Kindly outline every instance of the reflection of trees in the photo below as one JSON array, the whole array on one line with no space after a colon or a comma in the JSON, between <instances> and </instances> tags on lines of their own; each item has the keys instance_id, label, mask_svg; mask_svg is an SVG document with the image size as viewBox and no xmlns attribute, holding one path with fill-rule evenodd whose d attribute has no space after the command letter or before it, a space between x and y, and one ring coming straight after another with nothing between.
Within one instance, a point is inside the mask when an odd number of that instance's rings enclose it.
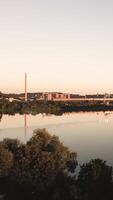
<instances>
[{"instance_id":1,"label":"reflection of trees","mask_svg":"<svg viewBox=\"0 0 113 200\"><path fill-rule=\"evenodd\" d=\"M23 114L27 113L25 114L31 114L35 115L41 113L51 114L60 115L62 114L61 109L59 105L60 104L58 104L51 102L45 102L47 103L42 102L38 102L36 101L24 103L25 102L20 102L12 101L14 102L3 101L5 102L0 102L0 111L4 114L6 114L13 115L17 113Z\"/></svg>"},{"instance_id":2,"label":"reflection of trees","mask_svg":"<svg viewBox=\"0 0 113 200\"><path fill-rule=\"evenodd\" d=\"M79 102L67 102L69 103L63 102L46 102L40 101L42 102L36 101L30 102L28 101L27 103L23 102L18 102L16 101L10 102L3 100L4 101L0 102L0 112L2 112L4 114L8 114L12 115L18 113L23 114L28 113L26 114L31 114L35 115L41 113L51 114L58 115L62 115L63 113L67 113L83 111L113 111L113 105L108 105L110 106L103 105L99 103L93 104L95 103L90 104L86 102L83 104L82 104Z\"/></svg>"},{"instance_id":3,"label":"reflection of trees","mask_svg":"<svg viewBox=\"0 0 113 200\"><path fill-rule=\"evenodd\" d=\"M4 114L0 113L0 123L1 121L3 115Z\"/></svg>"}]
</instances>

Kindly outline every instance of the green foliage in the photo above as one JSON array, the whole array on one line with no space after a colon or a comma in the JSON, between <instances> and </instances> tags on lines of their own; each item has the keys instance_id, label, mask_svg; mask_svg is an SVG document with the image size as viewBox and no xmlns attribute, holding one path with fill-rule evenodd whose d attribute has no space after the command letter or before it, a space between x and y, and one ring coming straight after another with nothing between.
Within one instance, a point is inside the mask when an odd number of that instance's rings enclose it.
<instances>
[{"instance_id":1,"label":"green foliage","mask_svg":"<svg viewBox=\"0 0 113 200\"><path fill-rule=\"evenodd\" d=\"M4 163L6 164L1 169L2 174L6 170L7 174L6 173L5 176L7 175L7 182L12 185L10 186L7 188L11 188L9 193L8 191L8 195L13 199L12 195L12 186L15 188L16 194L20 194L20 190L25 192L24 193L25 195L29 194L30 198L36 200L38 195L41 199L48 195L48 199L50 195L48 191L53 187L58 179L59 175L60 174L62 178L66 176L67 176L66 169L70 171L70 168L67 164L75 161L76 165L74 166L76 169L77 163L74 155L74 153L72 157L72 154L67 147L66 147L60 142L58 137L54 136L52 136L48 133L46 129L39 129L34 131L32 138L25 144L21 144L18 140L6 139L1 142L2 149L1 154L1 160L4 161L4 159L7 155L7 158ZM71 158L73 157L74 159Z\"/></svg>"},{"instance_id":2,"label":"green foliage","mask_svg":"<svg viewBox=\"0 0 113 200\"><path fill-rule=\"evenodd\" d=\"M67 163L70 159L70 153L68 149L69 148L64 147L63 145L56 136L52 136L44 129L39 129L35 131L33 136L27 143L24 147L24 150L19 151L19 154L20 158L16 159L13 172L14 174L14 178L16 178L20 183L20 181L25 184L29 182L32 186L36 185L41 189L45 188L56 178L57 174L64 170L66 167Z\"/></svg>"},{"instance_id":3,"label":"green foliage","mask_svg":"<svg viewBox=\"0 0 113 200\"><path fill-rule=\"evenodd\" d=\"M78 185L82 192L83 198L84 199L98 199L104 199L102 200L109 198L107 199L112 199L113 197L112 177L112 167L108 166L105 161L98 159L94 159L96 160L91 160L89 163L82 165L79 173L78 181Z\"/></svg>"},{"instance_id":4,"label":"green foliage","mask_svg":"<svg viewBox=\"0 0 113 200\"><path fill-rule=\"evenodd\" d=\"M10 102L3 97L4 98L0 99L0 113L4 114L8 114L13 115L17 113L23 114L28 113L26 114L31 114L35 115L39 113L53 114L57 115L61 115L66 112L81 111L100 111L113 110L113 102L110 103L110 105L106 105L101 103L100 101L96 102L92 101L92 102L87 101L83 102L77 101L61 102L47 101L37 101L35 100L31 102L31 101L26 102L22 101L16 101Z\"/></svg>"},{"instance_id":5,"label":"green foliage","mask_svg":"<svg viewBox=\"0 0 113 200\"><path fill-rule=\"evenodd\" d=\"M46 129L39 129L35 130L31 139L25 144L23 144L19 141L15 139L9 139L7 138L0 142L0 193L5 193L5 200L26 200L24 199L31 200L88 200L113 200L113 190L112 171L112 167L108 166L105 161L98 159L92 160L88 163L84 164L80 167L80 171L77 179L75 171L77 164L77 154L71 151L60 142L58 137L52 136L48 133ZM74 172L73 176L70 176L70 172Z\"/></svg>"},{"instance_id":6,"label":"green foliage","mask_svg":"<svg viewBox=\"0 0 113 200\"><path fill-rule=\"evenodd\" d=\"M9 149L4 148L4 147L1 143L0 146L0 177L4 177L7 176L10 170L13 165L13 154L9 151L7 150Z\"/></svg>"},{"instance_id":7,"label":"green foliage","mask_svg":"<svg viewBox=\"0 0 113 200\"><path fill-rule=\"evenodd\" d=\"M12 139L6 138L0 143L4 146L4 148L9 150L7 151L11 151L14 155L15 153L15 152L20 146L20 141L16 139Z\"/></svg>"}]
</instances>

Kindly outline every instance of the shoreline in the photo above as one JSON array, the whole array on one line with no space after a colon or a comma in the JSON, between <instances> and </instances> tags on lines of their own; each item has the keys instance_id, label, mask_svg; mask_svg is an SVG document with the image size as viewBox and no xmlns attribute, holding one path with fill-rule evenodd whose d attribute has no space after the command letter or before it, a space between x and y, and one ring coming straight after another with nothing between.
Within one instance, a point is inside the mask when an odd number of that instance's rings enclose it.
<instances>
[{"instance_id":1,"label":"shoreline","mask_svg":"<svg viewBox=\"0 0 113 200\"><path fill-rule=\"evenodd\" d=\"M35 115L41 113L51 114L58 115L62 115L63 113L80 112L98 112L113 111L113 104L107 105L99 103L92 103L86 102L88 103L74 102L67 102L69 103L63 102L39 102L35 101L31 102L11 102L3 101L5 102L0 102L0 114L6 114L13 115L18 113L21 114L31 114Z\"/></svg>"}]
</instances>

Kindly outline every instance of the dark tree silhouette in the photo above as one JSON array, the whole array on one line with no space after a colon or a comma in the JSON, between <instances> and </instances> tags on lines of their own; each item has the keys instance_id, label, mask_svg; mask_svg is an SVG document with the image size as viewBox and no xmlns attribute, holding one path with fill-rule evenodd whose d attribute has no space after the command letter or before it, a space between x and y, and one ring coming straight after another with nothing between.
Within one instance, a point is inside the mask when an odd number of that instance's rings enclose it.
<instances>
[{"instance_id":1,"label":"dark tree silhouette","mask_svg":"<svg viewBox=\"0 0 113 200\"><path fill-rule=\"evenodd\" d=\"M94 159L96 160L91 160L89 163L82 165L79 173L78 181L78 185L81 191L82 197L82 199L94 200L94 199L98 200L102 199L109 200L113 199L113 192L112 175L112 167L108 166L105 161L98 159Z\"/></svg>"}]
</instances>

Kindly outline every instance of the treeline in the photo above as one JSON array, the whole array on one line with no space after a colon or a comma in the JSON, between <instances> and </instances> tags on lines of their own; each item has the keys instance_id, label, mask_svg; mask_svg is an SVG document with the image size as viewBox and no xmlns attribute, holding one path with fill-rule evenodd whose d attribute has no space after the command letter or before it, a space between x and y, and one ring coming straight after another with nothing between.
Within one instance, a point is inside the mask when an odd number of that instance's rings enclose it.
<instances>
[{"instance_id":1,"label":"treeline","mask_svg":"<svg viewBox=\"0 0 113 200\"><path fill-rule=\"evenodd\" d=\"M56 136L52 136L44 129L39 129L34 131L32 138L25 144L22 144L19 140L9 139L5 139L0 142L0 193L5 200L69 200L113 200L113 187L112 174L113 172L112 167L108 166L105 161L99 159L91 160L89 163L81 165L79 173L76 170L78 164L77 161L77 154L73 152L70 152L68 148L63 145Z\"/></svg>"},{"instance_id":2,"label":"treeline","mask_svg":"<svg viewBox=\"0 0 113 200\"><path fill-rule=\"evenodd\" d=\"M7 101L2 101L4 102L0 102L0 113L5 114L10 114L12 115L17 113L22 114L26 114L24 113L30 114L37 115L35 114L42 113L49 113L59 115L61 114L60 108L58 104L54 104L53 102L47 103L49 102L43 102L45 101L42 102L38 101L40 102L35 101L31 102L19 102L15 101L11 102Z\"/></svg>"},{"instance_id":3,"label":"treeline","mask_svg":"<svg viewBox=\"0 0 113 200\"><path fill-rule=\"evenodd\" d=\"M26 114L31 114L35 115L39 113L48 113L57 115L61 115L66 112L81 111L112 111L113 109L113 105L112 103L109 105L102 104L101 102L53 102L41 101L23 102L18 102L16 101L10 102L6 100L2 100L4 101L0 101L0 113L3 114L10 114L12 115L18 113L23 114L28 113Z\"/></svg>"}]
</instances>

